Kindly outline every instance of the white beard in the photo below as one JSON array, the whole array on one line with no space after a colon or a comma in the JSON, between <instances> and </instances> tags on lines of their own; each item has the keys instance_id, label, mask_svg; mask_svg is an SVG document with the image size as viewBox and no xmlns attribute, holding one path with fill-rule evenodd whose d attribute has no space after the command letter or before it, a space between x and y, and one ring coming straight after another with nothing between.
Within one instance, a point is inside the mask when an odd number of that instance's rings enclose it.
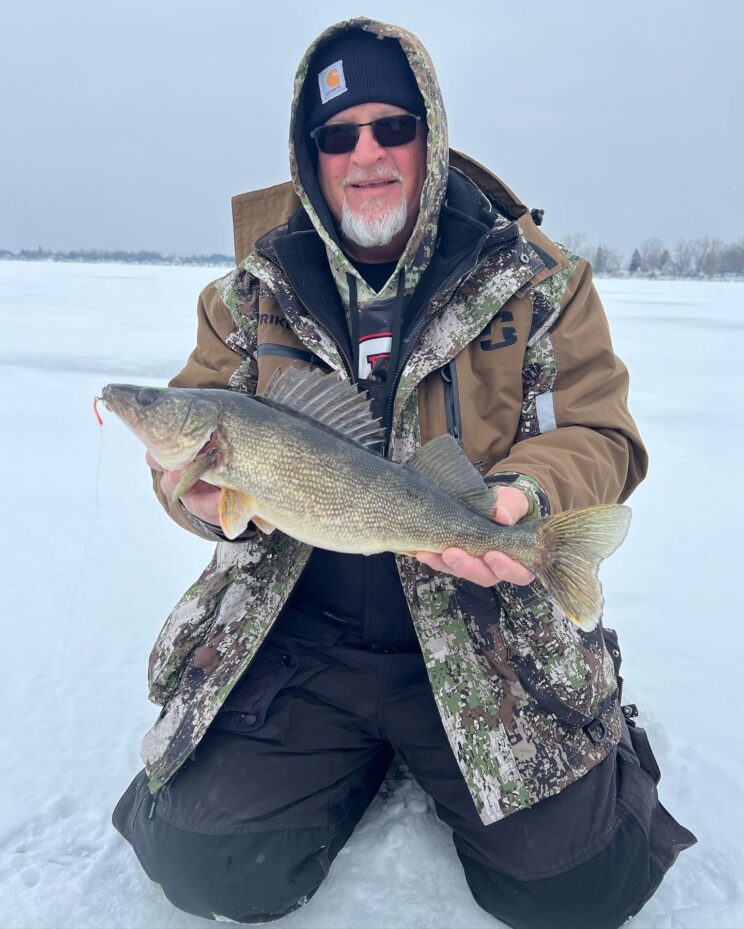
<instances>
[{"instance_id":1,"label":"white beard","mask_svg":"<svg viewBox=\"0 0 744 929\"><path fill-rule=\"evenodd\" d=\"M405 196L401 196L399 202L382 215L368 216L351 210L345 199L342 206L341 231L343 236L348 240L364 248L378 247L387 245L406 226L408 210Z\"/></svg>"},{"instance_id":2,"label":"white beard","mask_svg":"<svg viewBox=\"0 0 744 929\"><path fill-rule=\"evenodd\" d=\"M373 203L368 204L370 214L352 211L345 197L342 204L341 229L342 235L348 240L364 248L369 248L387 245L399 233L404 229L408 216L408 211L405 193L402 191L399 202L380 215L377 205ZM377 170L367 171L357 171L346 178L346 185L358 183L378 177L394 177L402 181L401 175L381 166Z\"/></svg>"}]
</instances>

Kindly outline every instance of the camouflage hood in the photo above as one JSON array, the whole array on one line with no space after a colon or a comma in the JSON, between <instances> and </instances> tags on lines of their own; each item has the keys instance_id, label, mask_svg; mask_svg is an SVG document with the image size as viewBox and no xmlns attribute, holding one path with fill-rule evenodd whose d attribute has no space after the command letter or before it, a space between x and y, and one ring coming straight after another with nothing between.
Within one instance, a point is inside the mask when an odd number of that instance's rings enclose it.
<instances>
[{"instance_id":1,"label":"camouflage hood","mask_svg":"<svg viewBox=\"0 0 744 929\"><path fill-rule=\"evenodd\" d=\"M432 255L436 239L438 218L446 187L448 174L448 145L446 115L435 70L427 51L415 36L402 28L359 16L329 27L311 44L301 62L295 78L289 141L291 174L295 190L312 223L325 245L332 273L345 307L349 304L347 275L351 274L356 280L359 307L375 300L385 300L394 298L400 269L406 268L405 291L407 295L414 290ZM352 29L360 29L385 38L393 38L399 42L408 60L425 104L428 133L426 175L421 196L419 213L416 225L393 274L381 292L376 293L365 281L346 257L339 243L332 218L321 193L317 177L314 153L305 124L303 96L310 61L319 48L340 32Z\"/></svg>"}]
</instances>

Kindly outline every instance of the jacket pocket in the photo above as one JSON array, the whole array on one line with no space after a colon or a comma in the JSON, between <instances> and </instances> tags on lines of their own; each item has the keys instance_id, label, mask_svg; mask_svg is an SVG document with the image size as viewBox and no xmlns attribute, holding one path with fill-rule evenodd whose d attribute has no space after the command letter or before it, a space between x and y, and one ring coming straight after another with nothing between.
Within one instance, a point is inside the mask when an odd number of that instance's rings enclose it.
<instances>
[{"instance_id":1,"label":"jacket pocket","mask_svg":"<svg viewBox=\"0 0 744 929\"><path fill-rule=\"evenodd\" d=\"M298 662L297 657L288 651L267 643L261 649L239 681L229 695L212 724L212 728L239 734L249 734L264 727L270 707L275 698L297 672Z\"/></svg>"},{"instance_id":2,"label":"jacket pocket","mask_svg":"<svg viewBox=\"0 0 744 929\"><path fill-rule=\"evenodd\" d=\"M537 584L521 588L510 584L500 584L499 591L504 609L503 635L510 655L510 663L517 673L522 686L543 710L557 717L559 721L572 728L584 728L610 709L617 699L618 687L615 660L606 646L601 625L586 633L569 621ZM593 738L594 742L601 727L597 726Z\"/></svg>"},{"instance_id":3,"label":"jacket pocket","mask_svg":"<svg viewBox=\"0 0 744 929\"><path fill-rule=\"evenodd\" d=\"M187 661L194 649L204 642L209 631L220 618L224 605L229 606L236 598L227 596L232 583L232 573L230 569L218 569L216 553L212 560L200 577L183 596L169 616L154 645L149 659L148 674L150 700L164 706L175 692Z\"/></svg>"},{"instance_id":4,"label":"jacket pocket","mask_svg":"<svg viewBox=\"0 0 744 929\"><path fill-rule=\"evenodd\" d=\"M553 715L567 727L584 729L593 741L602 741L604 734L602 726L594 725L617 702L617 688L611 685L608 693L605 689L602 670L592 670L585 656L568 651L550 656L550 671L532 655L519 655L511 659L522 686L533 698L541 709Z\"/></svg>"},{"instance_id":5,"label":"jacket pocket","mask_svg":"<svg viewBox=\"0 0 744 929\"><path fill-rule=\"evenodd\" d=\"M268 355L282 357L306 362L312 365L316 357L313 353L292 347L276 343L270 343L266 342L258 345L256 351L256 356L260 357Z\"/></svg>"}]
</instances>

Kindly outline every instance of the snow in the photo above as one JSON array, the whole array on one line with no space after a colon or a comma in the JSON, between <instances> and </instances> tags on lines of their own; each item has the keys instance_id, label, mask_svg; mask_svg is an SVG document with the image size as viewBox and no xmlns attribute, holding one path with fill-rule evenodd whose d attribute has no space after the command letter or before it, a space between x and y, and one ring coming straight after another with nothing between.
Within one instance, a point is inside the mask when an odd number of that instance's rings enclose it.
<instances>
[{"instance_id":1,"label":"snow","mask_svg":"<svg viewBox=\"0 0 744 929\"><path fill-rule=\"evenodd\" d=\"M109 414L100 430L91 409L92 398L111 380L160 385L181 366L193 344L196 292L225 269L3 262L0 266L0 431L4 438L0 474L3 545L1 564L5 638L0 739L0 925L12 927L202 927L210 923L175 910L141 871L131 851L109 824L112 807L140 766L137 748L158 711L146 700L146 663L151 644L171 607L209 559L211 546L171 524L153 498L140 444ZM744 923L744 886L741 863L744 816L740 785L744 756L737 690L743 641L737 578L743 508L739 483L744 400L739 362L744 326L744 283L599 280L617 350L632 370L631 405L651 452L652 473L633 498L634 521L628 541L603 567L607 622L621 633L627 700L638 704L662 769L661 800L698 837L633 924L637 927L741 927ZM280 923L297 929L383 927L493 927L498 924L472 901L447 831L421 789L396 767L311 903Z\"/></svg>"}]
</instances>

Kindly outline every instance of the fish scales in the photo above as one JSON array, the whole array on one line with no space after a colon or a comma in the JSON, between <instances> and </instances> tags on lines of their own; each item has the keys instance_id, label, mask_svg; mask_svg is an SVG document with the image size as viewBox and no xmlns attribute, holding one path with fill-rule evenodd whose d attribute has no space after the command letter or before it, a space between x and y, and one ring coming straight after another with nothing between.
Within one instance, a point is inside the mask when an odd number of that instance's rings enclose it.
<instances>
[{"instance_id":1,"label":"fish scales","mask_svg":"<svg viewBox=\"0 0 744 929\"><path fill-rule=\"evenodd\" d=\"M222 464L204 473L204 480L249 494L255 501L257 514L283 531L311 545L348 553L442 551L454 545L477 555L496 548L526 555L535 532L504 530L468 508L415 470L387 460L352 442L339 441L339 437L301 418L258 403L246 417L243 402L226 411L221 426L226 450Z\"/></svg>"}]
</instances>

